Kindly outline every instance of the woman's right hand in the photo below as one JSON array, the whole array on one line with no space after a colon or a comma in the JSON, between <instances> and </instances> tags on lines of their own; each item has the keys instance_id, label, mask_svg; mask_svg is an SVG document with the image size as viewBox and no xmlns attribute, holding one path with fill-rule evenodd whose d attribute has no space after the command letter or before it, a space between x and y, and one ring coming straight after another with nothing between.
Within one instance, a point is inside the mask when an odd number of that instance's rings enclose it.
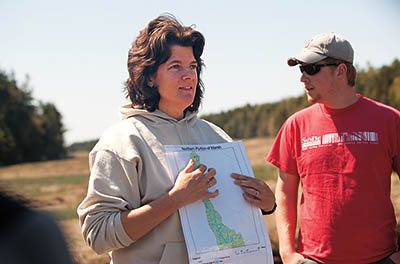
<instances>
[{"instance_id":1,"label":"woman's right hand","mask_svg":"<svg viewBox=\"0 0 400 264\"><path fill-rule=\"evenodd\" d=\"M216 172L214 168L207 169L205 165L201 164L198 168L194 170L194 161L191 159L188 164L179 174L175 183L174 187L169 192L171 196L175 197L177 203L179 208L199 200L208 199L216 197L219 193L218 189L212 192L209 192L208 189L216 184L217 182L215 178ZM205 173L206 169L208 171Z\"/></svg>"},{"instance_id":2,"label":"woman's right hand","mask_svg":"<svg viewBox=\"0 0 400 264\"><path fill-rule=\"evenodd\" d=\"M187 166L180 172L174 185L171 190L160 197L138 208L131 210L125 210L121 212L121 221L124 229L132 240L136 241L147 234L180 208L186 205L202 199L207 199L216 197L218 194L218 190L212 192L208 192L208 188L213 186L217 183L214 177L216 173L215 169L207 169L205 165L201 165L196 170L192 159Z\"/></svg>"}]
</instances>

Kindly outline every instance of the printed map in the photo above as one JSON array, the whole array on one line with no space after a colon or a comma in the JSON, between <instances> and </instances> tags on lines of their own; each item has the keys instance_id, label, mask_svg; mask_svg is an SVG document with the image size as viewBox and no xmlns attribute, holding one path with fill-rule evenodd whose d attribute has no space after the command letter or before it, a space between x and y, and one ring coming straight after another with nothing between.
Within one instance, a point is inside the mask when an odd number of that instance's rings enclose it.
<instances>
[{"instance_id":1,"label":"printed map","mask_svg":"<svg viewBox=\"0 0 400 264\"><path fill-rule=\"evenodd\" d=\"M254 176L242 143L237 141L215 145L193 145L165 146L167 160L171 170L171 175L176 176L187 164L190 158L194 160L196 169L200 164L204 164L209 168L215 168L217 172L217 185L212 187L209 191L219 190L219 194L216 198L195 202L179 210L181 221L189 256L190 263L273 263L272 252L269 239L260 210L249 205L243 198L241 189L234 184L230 174L234 172L250 176Z\"/></svg>"}]
</instances>

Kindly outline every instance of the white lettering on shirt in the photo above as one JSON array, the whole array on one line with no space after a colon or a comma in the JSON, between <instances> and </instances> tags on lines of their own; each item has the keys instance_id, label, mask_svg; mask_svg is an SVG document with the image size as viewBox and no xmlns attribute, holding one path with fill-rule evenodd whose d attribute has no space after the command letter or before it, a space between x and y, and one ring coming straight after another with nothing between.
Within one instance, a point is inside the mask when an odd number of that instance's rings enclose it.
<instances>
[{"instance_id":1,"label":"white lettering on shirt","mask_svg":"<svg viewBox=\"0 0 400 264\"><path fill-rule=\"evenodd\" d=\"M351 132L331 133L325 134L321 136L316 136L306 137L301 139L302 145L302 150L306 150L306 149L326 146L334 144L379 144L378 136L378 132L365 131L363 132Z\"/></svg>"}]
</instances>

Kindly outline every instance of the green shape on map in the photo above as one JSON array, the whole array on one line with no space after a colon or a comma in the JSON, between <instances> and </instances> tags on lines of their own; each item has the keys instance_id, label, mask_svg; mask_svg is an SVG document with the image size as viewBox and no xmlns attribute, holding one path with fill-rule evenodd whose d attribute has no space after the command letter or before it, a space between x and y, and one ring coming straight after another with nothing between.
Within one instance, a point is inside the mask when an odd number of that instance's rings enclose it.
<instances>
[{"instance_id":1,"label":"green shape on map","mask_svg":"<svg viewBox=\"0 0 400 264\"><path fill-rule=\"evenodd\" d=\"M212 203L208 198L202 201L204 205L206 210L207 220L210 227L216 238L218 247L221 249L232 248L243 246L245 246L244 240L241 234L236 232L223 224L221 215L215 209ZM190 155L190 158L194 160L195 164L194 165L194 169L197 169L200 165L200 156L193 151Z\"/></svg>"},{"instance_id":2,"label":"green shape on map","mask_svg":"<svg viewBox=\"0 0 400 264\"><path fill-rule=\"evenodd\" d=\"M194 160L194 170L196 170L200 165L200 157L196 152L192 151L190 155L190 159Z\"/></svg>"},{"instance_id":3,"label":"green shape on map","mask_svg":"<svg viewBox=\"0 0 400 264\"><path fill-rule=\"evenodd\" d=\"M217 244L220 249L233 248L243 246L245 246L245 242L241 234L236 232L223 224L221 215L215 209L211 201L207 199L208 200L203 200L204 205L205 205L208 223L215 236L217 240Z\"/></svg>"}]
</instances>

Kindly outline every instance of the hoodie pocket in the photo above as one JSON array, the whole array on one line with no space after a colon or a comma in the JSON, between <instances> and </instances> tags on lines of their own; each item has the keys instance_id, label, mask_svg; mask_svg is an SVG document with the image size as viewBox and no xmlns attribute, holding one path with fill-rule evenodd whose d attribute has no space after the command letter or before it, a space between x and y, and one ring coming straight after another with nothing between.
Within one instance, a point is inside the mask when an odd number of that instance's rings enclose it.
<instances>
[{"instance_id":1,"label":"hoodie pocket","mask_svg":"<svg viewBox=\"0 0 400 264\"><path fill-rule=\"evenodd\" d=\"M189 263L185 243L183 242L167 242L164 249L160 260L160 264L185 264Z\"/></svg>"}]
</instances>

